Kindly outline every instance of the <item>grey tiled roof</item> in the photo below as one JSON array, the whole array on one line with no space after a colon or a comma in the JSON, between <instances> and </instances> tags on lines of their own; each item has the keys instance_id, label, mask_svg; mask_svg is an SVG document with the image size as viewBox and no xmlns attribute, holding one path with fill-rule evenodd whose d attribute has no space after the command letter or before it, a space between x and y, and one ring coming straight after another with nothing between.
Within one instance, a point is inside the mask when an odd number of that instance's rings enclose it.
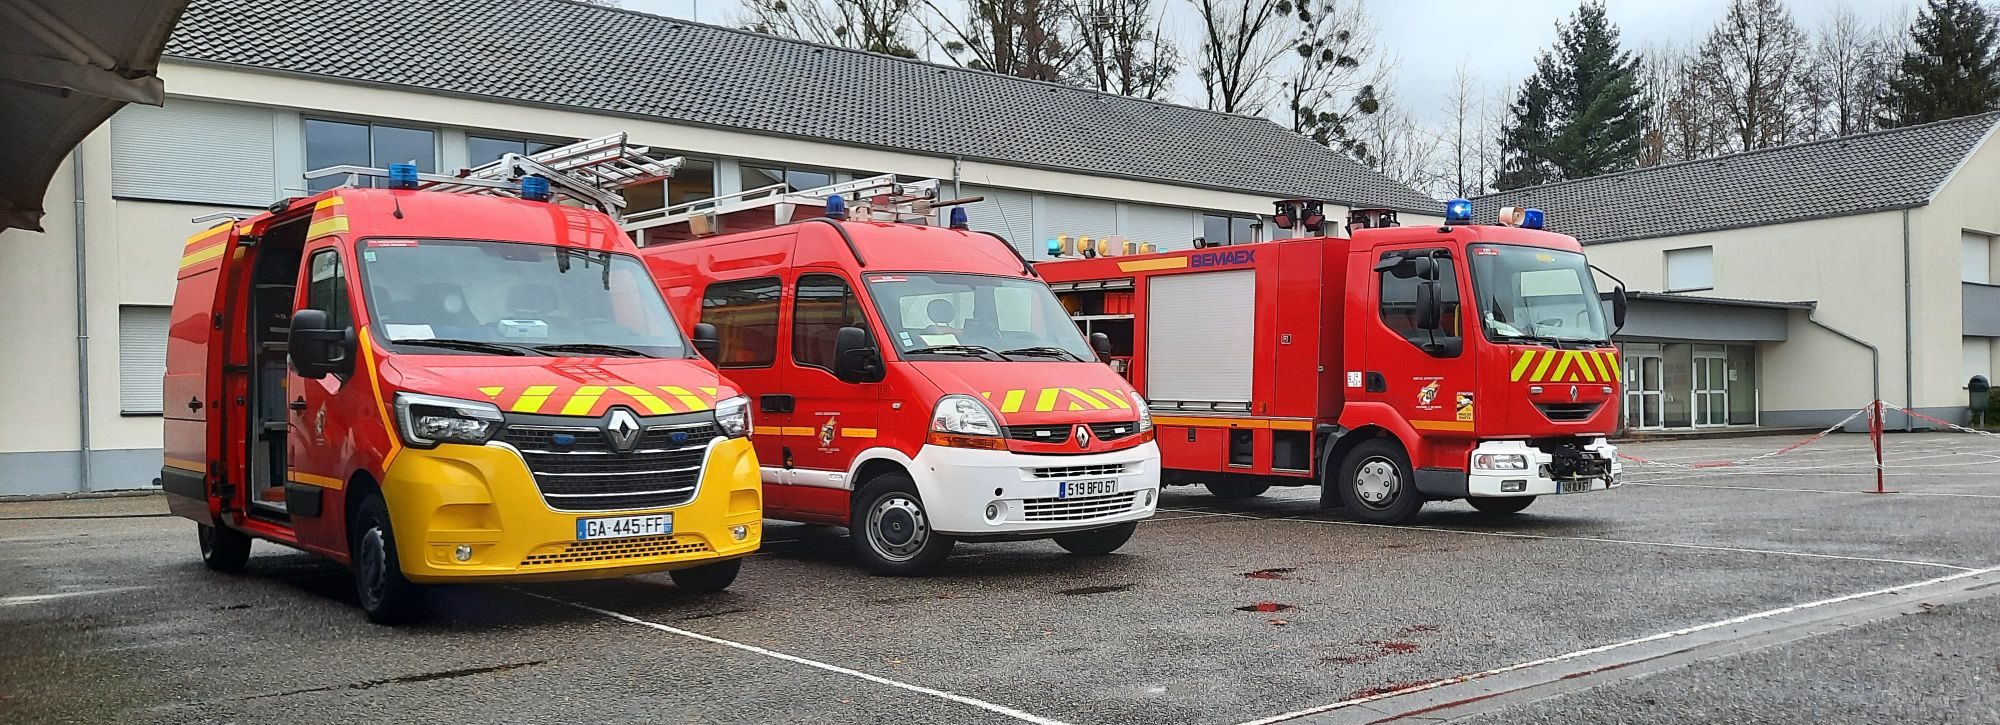
<instances>
[{"instance_id":1,"label":"grey tiled roof","mask_svg":"<svg viewBox=\"0 0 2000 725\"><path fill-rule=\"evenodd\" d=\"M1225 114L783 39L634 12L546 0L193 0L165 51L169 57L394 86L871 147L1281 196L1299 196L1433 213L1437 202L1264 119ZM642 142L671 148L674 140L645 138Z\"/></svg>"},{"instance_id":2,"label":"grey tiled roof","mask_svg":"<svg viewBox=\"0 0 2000 725\"><path fill-rule=\"evenodd\" d=\"M1490 219L1501 206L1537 207L1546 211L1548 229L1572 235L1587 244L1667 236L1849 215L1922 206L1983 140L2000 115L1990 113L1939 122L1569 181L1489 195L1474 200L1475 219Z\"/></svg>"}]
</instances>

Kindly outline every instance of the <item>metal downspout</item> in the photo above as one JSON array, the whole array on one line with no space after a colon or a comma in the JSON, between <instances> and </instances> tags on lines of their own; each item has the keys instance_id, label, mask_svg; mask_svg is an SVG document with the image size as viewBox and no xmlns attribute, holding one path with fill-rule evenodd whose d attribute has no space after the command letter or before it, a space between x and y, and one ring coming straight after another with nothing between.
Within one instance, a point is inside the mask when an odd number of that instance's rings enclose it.
<instances>
[{"instance_id":1,"label":"metal downspout","mask_svg":"<svg viewBox=\"0 0 2000 725\"><path fill-rule=\"evenodd\" d=\"M1905 410L1917 410L1913 398L1914 384L1913 278L1912 273L1912 254L1910 224L1910 210L1905 208L1902 212L1902 235L1904 306L1905 317L1904 322ZM1913 431L1913 420L1907 413L1904 417L1904 431ZM1879 394L1875 399L1880 400Z\"/></svg>"},{"instance_id":2,"label":"metal downspout","mask_svg":"<svg viewBox=\"0 0 2000 725\"><path fill-rule=\"evenodd\" d=\"M73 241L75 260L76 314L76 355L78 390L80 490L87 493L93 490L91 460L92 456L89 381L89 335L86 257L85 180L81 148L81 143L72 153L74 219L73 224Z\"/></svg>"},{"instance_id":3,"label":"metal downspout","mask_svg":"<svg viewBox=\"0 0 2000 725\"><path fill-rule=\"evenodd\" d=\"M1874 345L1817 319L1817 306L1808 309L1808 321L1817 326L1845 339L1867 348L1871 354L1871 407L1873 402L1881 400L1881 379L1880 374L1881 362L1879 349Z\"/></svg>"}]
</instances>

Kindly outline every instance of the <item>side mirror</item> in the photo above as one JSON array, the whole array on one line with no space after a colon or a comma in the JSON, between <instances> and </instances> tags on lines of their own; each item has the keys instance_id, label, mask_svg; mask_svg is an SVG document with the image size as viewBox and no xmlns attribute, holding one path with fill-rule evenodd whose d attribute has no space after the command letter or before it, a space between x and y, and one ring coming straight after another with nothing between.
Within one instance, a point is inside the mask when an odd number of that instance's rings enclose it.
<instances>
[{"instance_id":1,"label":"side mirror","mask_svg":"<svg viewBox=\"0 0 2000 725\"><path fill-rule=\"evenodd\" d=\"M1429 330L1440 329L1442 321L1442 304L1439 294L1437 282L1427 279L1418 283L1416 290L1415 311L1415 324L1418 329Z\"/></svg>"},{"instance_id":2,"label":"side mirror","mask_svg":"<svg viewBox=\"0 0 2000 725\"><path fill-rule=\"evenodd\" d=\"M316 309L303 309L295 312L291 319L287 345L292 367L300 376L319 380L330 374L345 375L352 370L354 343L352 328L331 329L327 312Z\"/></svg>"},{"instance_id":3,"label":"side mirror","mask_svg":"<svg viewBox=\"0 0 2000 725\"><path fill-rule=\"evenodd\" d=\"M1092 332L1089 337L1089 343L1099 361L1109 364L1112 358L1111 342L1109 336L1102 332Z\"/></svg>"},{"instance_id":4,"label":"side mirror","mask_svg":"<svg viewBox=\"0 0 2000 725\"><path fill-rule=\"evenodd\" d=\"M1621 329L1625 326L1629 305L1628 295L1623 285L1619 285L1613 289L1612 298L1612 307L1613 325L1615 329Z\"/></svg>"},{"instance_id":5,"label":"side mirror","mask_svg":"<svg viewBox=\"0 0 2000 725\"><path fill-rule=\"evenodd\" d=\"M839 329L836 334L834 375L843 382L858 383L880 382L885 374L882 357L864 328L846 326Z\"/></svg>"},{"instance_id":6,"label":"side mirror","mask_svg":"<svg viewBox=\"0 0 2000 725\"><path fill-rule=\"evenodd\" d=\"M719 334L715 325L703 322L694 325L692 337L692 343L696 351L710 362L718 361L720 356L719 343Z\"/></svg>"}]
</instances>

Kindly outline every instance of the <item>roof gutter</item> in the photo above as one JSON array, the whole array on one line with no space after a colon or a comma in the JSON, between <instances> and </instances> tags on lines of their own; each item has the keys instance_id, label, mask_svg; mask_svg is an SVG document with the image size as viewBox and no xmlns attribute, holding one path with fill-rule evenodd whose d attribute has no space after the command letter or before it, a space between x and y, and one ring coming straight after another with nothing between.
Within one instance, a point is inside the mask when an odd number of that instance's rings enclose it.
<instances>
[{"instance_id":1,"label":"roof gutter","mask_svg":"<svg viewBox=\"0 0 2000 725\"><path fill-rule=\"evenodd\" d=\"M1915 403L1913 398L1914 384L1913 350L1914 340L1914 328L1911 220L1911 209L1903 209L1902 214L1902 229L1904 332L1904 410L1915 410ZM1906 413L1904 417L1903 431L1913 430L1913 419ZM1881 400L1878 394L1876 400Z\"/></svg>"},{"instance_id":2,"label":"roof gutter","mask_svg":"<svg viewBox=\"0 0 2000 725\"><path fill-rule=\"evenodd\" d=\"M1879 347L1817 319L1817 306L1807 309L1807 318L1809 322L1840 337L1863 347L1869 351L1871 356L1871 403L1881 400L1881 361Z\"/></svg>"},{"instance_id":3,"label":"roof gutter","mask_svg":"<svg viewBox=\"0 0 2000 725\"><path fill-rule=\"evenodd\" d=\"M75 276L75 352L77 369L79 437L79 491L87 493L93 490L91 461L92 457L89 351L89 324L88 309L85 175L81 142L71 152L73 199L73 237Z\"/></svg>"}]
</instances>

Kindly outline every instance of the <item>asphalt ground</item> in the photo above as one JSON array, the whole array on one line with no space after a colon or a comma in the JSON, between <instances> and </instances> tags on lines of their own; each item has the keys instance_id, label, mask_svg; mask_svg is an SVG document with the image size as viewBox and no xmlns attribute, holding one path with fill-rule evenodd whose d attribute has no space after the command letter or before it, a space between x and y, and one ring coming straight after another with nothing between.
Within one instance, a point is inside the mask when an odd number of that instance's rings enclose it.
<instances>
[{"instance_id":1,"label":"asphalt ground","mask_svg":"<svg viewBox=\"0 0 2000 725\"><path fill-rule=\"evenodd\" d=\"M346 572L312 557L261 543L246 574L216 575L199 564L192 522L165 516L159 497L0 504L0 722L145 722L1066 723L1431 722L2000 722L2000 441L1963 433L1888 436L1885 495L1872 494L1876 473L1865 437L1835 436L1780 456L1734 466L1710 466L1780 449L1794 438L1634 443L1626 451L1663 465L1629 465L1622 490L1541 500L1517 517L1479 515L1463 503L1432 503L1411 527L1371 527L1316 508L1317 488L1277 489L1257 499L1221 502L1197 488L1170 488L1161 513L1115 556L1071 557L1049 542L960 546L941 575L924 579L871 578L850 561L840 529L773 523L735 588L715 595L681 595L663 574L591 583L437 589L434 620L399 630L368 625L353 606Z\"/></svg>"}]
</instances>

